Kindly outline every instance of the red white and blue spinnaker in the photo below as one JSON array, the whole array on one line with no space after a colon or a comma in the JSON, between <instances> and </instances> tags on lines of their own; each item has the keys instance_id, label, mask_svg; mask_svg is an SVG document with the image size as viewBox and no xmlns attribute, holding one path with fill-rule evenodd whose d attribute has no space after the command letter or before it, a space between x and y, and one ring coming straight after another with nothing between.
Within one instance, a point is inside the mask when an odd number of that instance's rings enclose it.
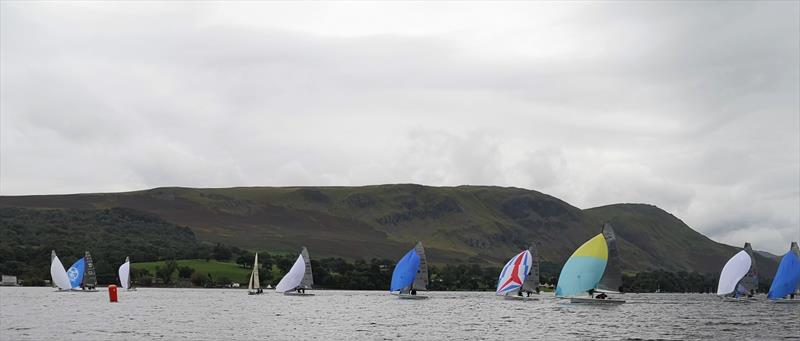
<instances>
[{"instance_id":1,"label":"red white and blue spinnaker","mask_svg":"<svg viewBox=\"0 0 800 341\"><path fill-rule=\"evenodd\" d=\"M499 295L505 295L518 290L522 285L532 266L532 257L529 251L525 250L509 260L501 273L498 281L498 285L496 293Z\"/></svg>"}]
</instances>

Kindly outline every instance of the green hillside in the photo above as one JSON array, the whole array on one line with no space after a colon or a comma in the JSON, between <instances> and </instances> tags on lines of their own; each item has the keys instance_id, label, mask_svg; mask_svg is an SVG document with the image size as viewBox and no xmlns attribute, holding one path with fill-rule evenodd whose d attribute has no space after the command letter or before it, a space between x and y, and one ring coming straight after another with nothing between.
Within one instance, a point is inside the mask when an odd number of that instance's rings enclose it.
<instances>
[{"instance_id":1,"label":"green hillside","mask_svg":"<svg viewBox=\"0 0 800 341\"><path fill-rule=\"evenodd\" d=\"M409 184L354 187L259 187L212 189L165 188L123 193L0 197L0 207L107 209L121 207L148 212L174 224L190 227L200 241L222 243L247 249L294 253L302 246L307 246L314 257L341 257L347 259L398 258L418 240L424 241L430 262L441 265L475 263L491 265L500 264L516 251L530 244L538 245L543 260L561 265L576 247L599 232L604 221L611 221L618 233L624 271L680 270L716 273L737 248L712 241L691 229L675 217L654 206L621 204L582 210L549 195L525 189L481 186L433 187ZM774 261L763 257L762 273L770 275L774 272Z\"/></svg>"},{"instance_id":2,"label":"green hillside","mask_svg":"<svg viewBox=\"0 0 800 341\"><path fill-rule=\"evenodd\" d=\"M176 260L178 266L186 266L198 271L211 275L215 278L227 278L234 282L247 284L252 269L244 268L237 264L228 262L222 262L211 260L210 261L193 259L191 260ZM155 271L157 266L164 267L166 261L158 261L156 262L141 262L132 264L132 269L142 269L146 270L155 276ZM175 280L178 276L177 272L172 275Z\"/></svg>"}]
</instances>

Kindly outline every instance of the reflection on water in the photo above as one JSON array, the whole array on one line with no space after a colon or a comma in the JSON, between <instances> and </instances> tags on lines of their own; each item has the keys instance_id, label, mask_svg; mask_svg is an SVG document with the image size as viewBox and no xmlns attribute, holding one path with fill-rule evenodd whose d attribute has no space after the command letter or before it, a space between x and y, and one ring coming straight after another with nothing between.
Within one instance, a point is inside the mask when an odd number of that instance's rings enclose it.
<instances>
[{"instance_id":1,"label":"reflection on water","mask_svg":"<svg viewBox=\"0 0 800 341\"><path fill-rule=\"evenodd\" d=\"M249 296L245 290L139 288L136 292L120 291L119 303L109 303L107 292L83 293L58 293L49 288L0 288L0 340L66 339L71 340L114 340L149 339L183 340L322 339L330 340L383 339L429 340L434 339L662 339L675 340L700 339L800 339L800 305L778 305L766 302L741 303L721 302L713 295L697 294L624 294L629 303L619 306L599 306L573 305L546 294L538 301L527 302L503 300L488 292L431 292L429 300L399 300L386 292L364 291L315 291L315 297L288 297L271 292L258 296Z\"/></svg>"}]
</instances>

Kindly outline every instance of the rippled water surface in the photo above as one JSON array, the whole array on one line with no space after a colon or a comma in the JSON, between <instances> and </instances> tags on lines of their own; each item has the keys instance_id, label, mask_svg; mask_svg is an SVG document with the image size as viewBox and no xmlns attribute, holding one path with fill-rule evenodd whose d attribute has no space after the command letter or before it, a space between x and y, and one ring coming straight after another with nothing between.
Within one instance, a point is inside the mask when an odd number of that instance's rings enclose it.
<instances>
[{"instance_id":1,"label":"rippled water surface","mask_svg":"<svg viewBox=\"0 0 800 341\"><path fill-rule=\"evenodd\" d=\"M138 339L190 340L321 339L330 340L383 339L429 340L446 339L498 340L503 339L660 339L800 339L800 304L782 305L766 302L740 303L720 302L714 295L694 294L624 294L627 304L612 307L573 305L543 294L541 300L525 302L501 300L488 292L431 292L429 300L399 300L385 292L365 291L316 291L315 297L289 297L270 292L260 296L248 296L245 290L185 289L165 289L141 288L135 292L120 291L120 303L108 303L108 292L82 293L58 293L49 288L5 288L0 288L0 339L5 340L129 340Z\"/></svg>"}]
</instances>

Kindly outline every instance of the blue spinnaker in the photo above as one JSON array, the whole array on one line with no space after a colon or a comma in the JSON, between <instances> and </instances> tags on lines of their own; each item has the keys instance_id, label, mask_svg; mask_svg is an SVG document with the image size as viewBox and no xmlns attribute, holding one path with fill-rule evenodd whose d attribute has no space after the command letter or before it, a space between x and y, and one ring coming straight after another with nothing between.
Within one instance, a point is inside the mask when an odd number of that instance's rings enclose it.
<instances>
[{"instance_id":1,"label":"blue spinnaker","mask_svg":"<svg viewBox=\"0 0 800 341\"><path fill-rule=\"evenodd\" d=\"M415 249L411 249L404 257L399 260L393 272L391 285L390 287L390 291L400 291L406 288L410 288L413 282L419 267L420 259Z\"/></svg>"},{"instance_id":2,"label":"blue spinnaker","mask_svg":"<svg viewBox=\"0 0 800 341\"><path fill-rule=\"evenodd\" d=\"M67 274L72 288L77 288L81 285L83 278L85 270L85 258L80 258L67 270Z\"/></svg>"},{"instance_id":3,"label":"blue spinnaker","mask_svg":"<svg viewBox=\"0 0 800 341\"><path fill-rule=\"evenodd\" d=\"M782 258L768 293L768 299L780 299L794 292L800 282L800 258L790 250Z\"/></svg>"}]
</instances>

